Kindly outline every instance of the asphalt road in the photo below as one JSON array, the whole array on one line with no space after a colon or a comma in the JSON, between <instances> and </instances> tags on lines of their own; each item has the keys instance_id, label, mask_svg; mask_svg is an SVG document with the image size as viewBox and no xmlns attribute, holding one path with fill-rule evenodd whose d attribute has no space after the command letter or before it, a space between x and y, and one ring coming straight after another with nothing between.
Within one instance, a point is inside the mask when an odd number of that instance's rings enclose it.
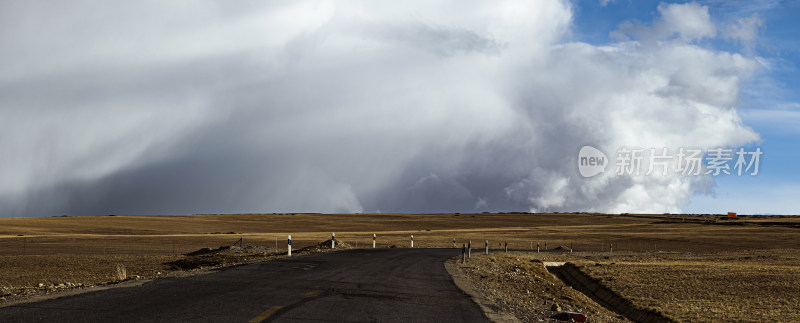
<instances>
[{"instance_id":1,"label":"asphalt road","mask_svg":"<svg viewBox=\"0 0 800 323\"><path fill-rule=\"evenodd\" d=\"M111 289L38 302L0 308L0 322L163 322L186 321L224 322L483 322L488 320L476 304L455 286L442 264L446 259L460 254L460 249L361 249L295 257L236 267L209 274L180 278L159 279L140 286Z\"/></svg>"}]
</instances>

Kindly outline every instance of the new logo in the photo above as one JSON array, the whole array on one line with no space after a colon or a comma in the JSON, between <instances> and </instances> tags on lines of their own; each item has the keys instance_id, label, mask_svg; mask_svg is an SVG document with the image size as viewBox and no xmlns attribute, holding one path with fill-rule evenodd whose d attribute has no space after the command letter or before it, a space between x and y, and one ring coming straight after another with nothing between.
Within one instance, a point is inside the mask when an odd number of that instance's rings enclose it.
<instances>
[{"instance_id":1,"label":"new logo","mask_svg":"<svg viewBox=\"0 0 800 323\"><path fill-rule=\"evenodd\" d=\"M609 162L607 156L599 150L591 146L584 146L579 150L578 161L578 168L582 177L592 177L600 173L604 172Z\"/></svg>"}]
</instances>

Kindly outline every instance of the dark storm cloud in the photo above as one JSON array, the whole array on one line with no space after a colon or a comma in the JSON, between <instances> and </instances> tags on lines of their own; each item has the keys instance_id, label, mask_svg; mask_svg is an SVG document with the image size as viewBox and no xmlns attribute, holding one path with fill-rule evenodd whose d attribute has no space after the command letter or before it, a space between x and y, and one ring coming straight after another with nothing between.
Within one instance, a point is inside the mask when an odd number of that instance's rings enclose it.
<instances>
[{"instance_id":1,"label":"dark storm cloud","mask_svg":"<svg viewBox=\"0 0 800 323\"><path fill-rule=\"evenodd\" d=\"M416 4L300 1L240 6L232 3L182 2L87 3L54 8L35 2L3 3L0 67L0 123L6 135L0 141L4 156L0 161L0 215L193 213L314 211L332 212L592 210L605 211L676 211L693 192L709 187L701 177L629 178L606 174L590 179L580 178L574 161L579 148L589 143L610 152L622 145L682 145L686 143L716 145L749 141L756 137L728 107L737 99L738 79L753 71L753 61L740 56L710 51L692 45L690 40L706 34L688 30L684 41L644 46L632 41L600 47L579 43L560 43L570 26L571 12L566 1L513 2L491 5L425 1ZM657 25L668 31L670 20Z\"/></svg>"}]
</instances>

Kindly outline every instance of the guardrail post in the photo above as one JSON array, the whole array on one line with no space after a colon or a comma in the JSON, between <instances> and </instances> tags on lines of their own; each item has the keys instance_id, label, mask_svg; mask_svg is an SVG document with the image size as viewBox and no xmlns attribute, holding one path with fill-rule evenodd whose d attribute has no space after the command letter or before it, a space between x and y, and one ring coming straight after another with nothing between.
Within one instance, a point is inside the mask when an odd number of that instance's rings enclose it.
<instances>
[{"instance_id":1,"label":"guardrail post","mask_svg":"<svg viewBox=\"0 0 800 323\"><path fill-rule=\"evenodd\" d=\"M291 256L292 254L292 240L291 235L288 235L288 256Z\"/></svg>"},{"instance_id":2,"label":"guardrail post","mask_svg":"<svg viewBox=\"0 0 800 323\"><path fill-rule=\"evenodd\" d=\"M540 253L540 242L537 241L537 253Z\"/></svg>"},{"instance_id":3,"label":"guardrail post","mask_svg":"<svg viewBox=\"0 0 800 323\"><path fill-rule=\"evenodd\" d=\"M373 241L372 248L376 248L376 234L373 234Z\"/></svg>"},{"instance_id":4,"label":"guardrail post","mask_svg":"<svg viewBox=\"0 0 800 323\"><path fill-rule=\"evenodd\" d=\"M508 248L507 249L508 245L507 240L505 240L505 252L509 251L507 250Z\"/></svg>"},{"instance_id":5,"label":"guardrail post","mask_svg":"<svg viewBox=\"0 0 800 323\"><path fill-rule=\"evenodd\" d=\"M334 249L335 249L335 233L332 233L331 244L331 248Z\"/></svg>"},{"instance_id":6,"label":"guardrail post","mask_svg":"<svg viewBox=\"0 0 800 323\"><path fill-rule=\"evenodd\" d=\"M465 243L462 247L462 264L465 264L466 260L466 245Z\"/></svg>"},{"instance_id":7,"label":"guardrail post","mask_svg":"<svg viewBox=\"0 0 800 323\"><path fill-rule=\"evenodd\" d=\"M469 258L471 258L471 240L468 241L467 256Z\"/></svg>"},{"instance_id":8,"label":"guardrail post","mask_svg":"<svg viewBox=\"0 0 800 323\"><path fill-rule=\"evenodd\" d=\"M456 238L453 238L453 248L456 248Z\"/></svg>"},{"instance_id":9,"label":"guardrail post","mask_svg":"<svg viewBox=\"0 0 800 323\"><path fill-rule=\"evenodd\" d=\"M414 248L414 244L413 235L411 235L410 246L412 248Z\"/></svg>"},{"instance_id":10,"label":"guardrail post","mask_svg":"<svg viewBox=\"0 0 800 323\"><path fill-rule=\"evenodd\" d=\"M485 254L489 255L488 254L489 248L488 244L488 240L485 240Z\"/></svg>"}]
</instances>

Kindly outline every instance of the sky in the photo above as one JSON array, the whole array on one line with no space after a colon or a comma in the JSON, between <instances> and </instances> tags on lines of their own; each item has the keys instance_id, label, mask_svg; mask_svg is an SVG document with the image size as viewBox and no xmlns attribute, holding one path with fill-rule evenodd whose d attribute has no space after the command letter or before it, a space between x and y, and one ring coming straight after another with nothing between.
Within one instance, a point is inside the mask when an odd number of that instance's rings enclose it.
<instances>
[{"instance_id":1,"label":"sky","mask_svg":"<svg viewBox=\"0 0 800 323\"><path fill-rule=\"evenodd\" d=\"M797 35L800 1L634 1L630 0L454 1L278 1L256 2L208 1L40 1L0 2L0 177L0 216L289 212L571 212L800 214L800 173L794 168L800 156L800 73L800 39ZM642 149L645 163L655 158L650 149L666 151L662 172L625 172L626 150ZM602 170L590 177L581 175L579 153L584 145L596 148L605 158ZM701 150L699 174L682 172L678 152L685 148ZM724 160L730 174L713 175L721 159L713 156L714 149L729 150L732 157ZM754 164L739 176L734 166L739 148Z\"/></svg>"}]
</instances>

